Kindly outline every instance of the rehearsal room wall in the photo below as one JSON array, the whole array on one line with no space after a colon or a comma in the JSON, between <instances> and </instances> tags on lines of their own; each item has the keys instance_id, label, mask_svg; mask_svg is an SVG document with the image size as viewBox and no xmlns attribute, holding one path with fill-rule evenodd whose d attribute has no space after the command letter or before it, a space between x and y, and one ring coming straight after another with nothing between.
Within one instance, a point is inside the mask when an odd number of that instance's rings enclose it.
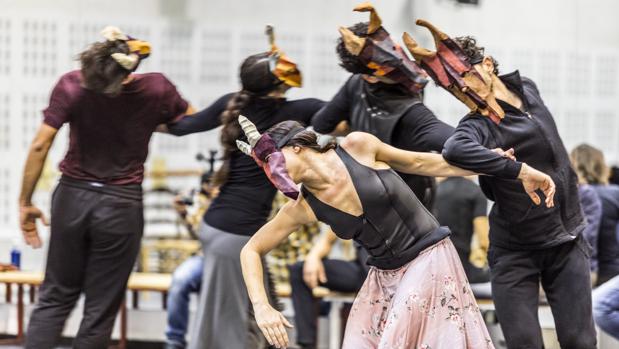
<instances>
[{"instance_id":1,"label":"rehearsal room wall","mask_svg":"<svg viewBox=\"0 0 619 349\"><path fill-rule=\"evenodd\" d=\"M308 97L330 98L348 76L337 64L334 47L338 26L366 20L368 15L350 12L357 1L343 0L228 0L224 1L202 0L103 0L0 0L0 262L7 262L12 239L19 237L17 207L21 173L29 143L41 121L41 111L46 105L51 88L63 73L78 67L75 58L89 43L100 39L99 32L105 25L115 24L131 35L148 40L153 44L153 53L139 71L162 71L175 83L183 95L197 108L203 108L224 93L238 90L238 67L244 56L268 49L263 26L268 23L275 25L279 46L299 63L304 75L305 87L291 92L291 98ZM413 25L416 18L428 19L452 36L473 34L499 62L503 73L519 68L521 73L535 80L548 106L553 113L568 150L580 142L589 142L604 149L610 163L619 162L619 115L613 103L619 100L619 24L615 17L619 10L619 2L608 0L589 1L583 0L481 0L478 6L460 5L452 0L383 0L374 2L387 28L399 42L402 31L409 31L426 47L432 46L429 34ZM216 130L182 138L158 134L153 137L147 168L187 169L203 167L195 159L195 153L218 149L218 134ZM58 177L57 164L66 150L68 131L65 126L58 136L34 200L47 211L51 192ZM450 96L430 83L426 90L426 101L439 117L454 125L467 111ZM28 269L41 269L45 252L23 249L24 266ZM196 183L196 179L171 181L171 186L188 189ZM43 237L47 239L48 230L43 228Z\"/></svg>"}]
</instances>

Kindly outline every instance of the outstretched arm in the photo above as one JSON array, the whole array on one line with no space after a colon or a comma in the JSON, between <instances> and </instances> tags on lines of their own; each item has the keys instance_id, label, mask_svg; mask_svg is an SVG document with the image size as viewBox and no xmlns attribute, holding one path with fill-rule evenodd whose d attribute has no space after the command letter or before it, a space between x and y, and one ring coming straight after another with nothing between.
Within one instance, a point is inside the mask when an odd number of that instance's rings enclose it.
<instances>
[{"instance_id":1,"label":"outstretched arm","mask_svg":"<svg viewBox=\"0 0 619 349\"><path fill-rule=\"evenodd\" d=\"M372 135L364 133L356 132L346 137L342 144L345 148L350 147L356 149L360 156L371 157L370 162L384 162L397 171L407 173L429 176L451 177L456 176L468 176L476 173L450 165L444 160L445 149L442 156L438 154L411 152L395 148L382 142ZM546 197L545 203L548 208L554 206L553 198L555 193L555 184L549 176L523 163L518 163L518 170L514 178L521 181L525 191L536 205L541 204L541 200L536 191L541 190ZM500 149L491 150L483 148L495 158L501 158L506 162L514 162L512 148L506 152ZM480 172L486 175L493 175L493 173Z\"/></svg>"},{"instance_id":2,"label":"outstretched arm","mask_svg":"<svg viewBox=\"0 0 619 349\"><path fill-rule=\"evenodd\" d=\"M242 250L240 256L244 280L254 309L256 321L269 343L279 348L288 346L288 338L284 327L293 327L282 314L269 304L263 281L263 269L261 257L277 246L280 242L302 225L315 221L315 216L303 198L284 205L273 219L266 224L252 237Z\"/></svg>"},{"instance_id":3,"label":"outstretched arm","mask_svg":"<svg viewBox=\"0 0 619 349\"><path fill-rule=\"evenodd\" d=\"M233 94L226 94L220 98L208 107L200 111L188 110L185 115L174 120L174 122L166 125L160 125L157 130L160 132L166 132L176 136L181 136L189 134L211 130L221 125L220 117L225 109L230 98L232 98Z\"/></svg>"}]
</instances>

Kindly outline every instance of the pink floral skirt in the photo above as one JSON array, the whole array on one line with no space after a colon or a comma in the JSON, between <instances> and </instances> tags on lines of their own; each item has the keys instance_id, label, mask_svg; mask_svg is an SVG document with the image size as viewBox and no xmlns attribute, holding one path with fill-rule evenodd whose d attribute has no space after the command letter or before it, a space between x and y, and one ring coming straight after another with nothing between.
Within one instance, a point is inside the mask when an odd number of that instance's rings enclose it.
<instances>
[{"instance_id":1,"label":"pink floral skirt","mask_svg":"<svg viewBox=\"0 0 619 349\"><path fill-rule=\"evenodd\" d=\"M401 268L394 270L382 270L372 267L354 302L347 324L342 349L455 349L466 348L479 349L494 348L484 322L469 285L457 253L451 241L447 238L421 252L419 256Z\"/></svg>"}]
</instances>

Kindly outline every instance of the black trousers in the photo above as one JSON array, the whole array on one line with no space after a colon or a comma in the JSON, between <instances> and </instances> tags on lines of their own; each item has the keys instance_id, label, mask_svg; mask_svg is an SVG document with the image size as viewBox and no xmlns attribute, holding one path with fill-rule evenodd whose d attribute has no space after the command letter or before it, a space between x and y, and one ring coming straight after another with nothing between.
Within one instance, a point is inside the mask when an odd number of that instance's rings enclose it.
<instances>
[{"instance_id":1,"label":"black trousers","mask_svg":"<svg viewBox=\"0 0 619 349\"><path fill-rule=\"evenodd\" d=\"M297 343L301 345L312 346L316 344L318 310L315 304L312 291L305 283L303 279L303 262L299 262L289 267L290 273L290 280L292 291L292 300L294 309L295 323L297 334ZM358 261L349 261L324 259L323 262L327 279L326 283L321 285L331 290L339 292L357 292L363 284L367 275L367 269Z\"/></svg>"},{"instance_id":2,"label":"black trousers","mask_svg":"<svg viewBox=\"0 0 619 349\"><path fill-rule=\"evenodd\" d=\"M589 245L580 235L577 240L542 250L510 250L491 246L488 257L491 273L492 292L498 319L504 334L509 349L534 349L543 348L542 334L538 318L538 307L540 282L551 308L559 341L562 349L596 349L596 333L593 321L589 261Z\"/></svg>"},{"instance_id":3,"label":"black trousers","mask_svg":"<svg viewBox=\"0 0 619 349\"><path fill-rule=\"evenodd\" d=\"M44 281L40 289L37 305L30 318L25 348L44 349L55 347L63 329L65 321L83 291L85 297L83 318L73 344L74 348L94 349L107 348L116 315L123 300L127 282L139 250L143 227L143 209L141 200L113 195L65 184L61 182L56 189L52 198L51 219L51 233Z\"/></svg>"}]
</instances>

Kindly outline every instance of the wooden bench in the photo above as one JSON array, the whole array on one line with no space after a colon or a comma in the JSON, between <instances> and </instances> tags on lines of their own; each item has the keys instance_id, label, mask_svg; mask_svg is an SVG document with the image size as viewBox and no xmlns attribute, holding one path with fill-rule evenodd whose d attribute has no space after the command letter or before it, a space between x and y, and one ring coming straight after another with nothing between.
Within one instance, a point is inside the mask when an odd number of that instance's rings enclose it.
<instances>
[{"instance_id":1,"label":"wooden bench","mask_svg":"<svg viewBox=\"0 0 619 349\"><path fill-rule=\"evenodd\" d=\"M0 272L0 283L6 284L6 302L11 304L12 286L14 283L17 287L17 333L16 338L8 340L1 340L0 344L22 344L25 338L24 327L24 290L25 286L29 287L31 305L35 302L35 296L36 288L40 286L43 280L44 272L10 271L7 272ZM162 293L165 307L165 300L172 281L172 274L146 273L132 273L128 282L127 289L133 292L133 306L137 309L137 293L147 291L158 292ZM123 301L119 310L120 314L120 336L118 344L115 348L124 349L127 345L127 314L126 301Z\"/></svg>"}]
</instances>

